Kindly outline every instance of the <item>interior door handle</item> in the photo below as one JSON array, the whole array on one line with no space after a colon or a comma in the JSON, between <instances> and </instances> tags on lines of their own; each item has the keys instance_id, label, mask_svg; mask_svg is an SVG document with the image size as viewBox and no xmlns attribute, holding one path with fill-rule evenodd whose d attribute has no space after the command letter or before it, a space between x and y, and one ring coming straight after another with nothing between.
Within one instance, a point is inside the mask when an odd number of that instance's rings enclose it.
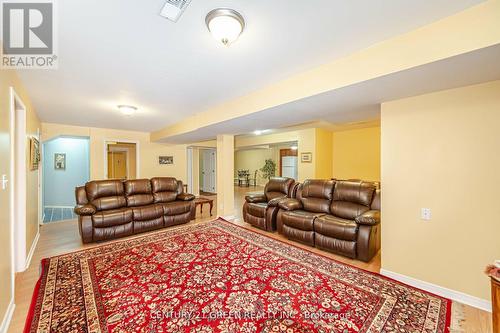
<instances>
[{"instance_id":1,"label":"interior door handle","mask_svg":"<svg viewBox=\"0 0 500 333\"><path fill-rule=\"evenodd\" d=\"M7 176L8 175L4 174L3 173L1 181L2 183L2 190L5 190L7 188L7 184L9 180L8 181Z\"/></svg>"}]
</instances>

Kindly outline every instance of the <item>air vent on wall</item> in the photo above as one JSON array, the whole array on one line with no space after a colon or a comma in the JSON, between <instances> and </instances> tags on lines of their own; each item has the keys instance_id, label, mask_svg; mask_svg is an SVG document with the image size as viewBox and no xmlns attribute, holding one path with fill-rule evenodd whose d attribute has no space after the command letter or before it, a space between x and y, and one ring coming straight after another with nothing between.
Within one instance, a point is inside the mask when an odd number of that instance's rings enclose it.
<instances>
[{"instance_id":1,"label":"air vent on wall","mask_svg":"<svg viewBox=\"0 0 500 333\"><path fill-rule=\"evenodd\" d=\"M161 11L160 15L174 22L177 22L180 17L187 7L191 1L192 0L167 0L166 3Z\"/></svg>"}]
</instances>

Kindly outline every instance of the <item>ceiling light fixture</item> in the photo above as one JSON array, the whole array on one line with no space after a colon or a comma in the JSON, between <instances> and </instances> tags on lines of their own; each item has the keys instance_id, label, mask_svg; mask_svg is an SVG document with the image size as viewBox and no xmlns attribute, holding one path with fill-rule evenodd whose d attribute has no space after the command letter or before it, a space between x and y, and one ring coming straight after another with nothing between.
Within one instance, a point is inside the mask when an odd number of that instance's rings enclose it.
<instances>
[{"instance_id":1,"label":"ceiling light fixture","mask_svg":"<svg viewBox=\"0 0 500 333\"><path fill-rule=\"evenodd\" d=\"M290 146L291 150L296 150L299 148L296 146L291 146L291 148Z\"/></svg>"},{"instance_id":2,"label":"ceiling light fixture","mask_svg":"<svg viewBox=\"0 0 500 333\"><path fill-rule=\"evenodd\" d=\"M222 42L226 46L228 46L236 40L244 30L245 22L241 14L232 9L224 8L220 8L210 11L207 15L205 21L209 30L215 39Z\"/></svg>"},{"instance_id":3,"label":"ceiling light fixture","mask_svg":"<svg viewBox=\"0 0 500 333\"><path fill-rule=\"evenodd\" d=\"M137 107L132 106L128 105L119 105L117 106L120 111L123 115L130 116L134 114L137 110Z\"/></svg>"}]
</instances>

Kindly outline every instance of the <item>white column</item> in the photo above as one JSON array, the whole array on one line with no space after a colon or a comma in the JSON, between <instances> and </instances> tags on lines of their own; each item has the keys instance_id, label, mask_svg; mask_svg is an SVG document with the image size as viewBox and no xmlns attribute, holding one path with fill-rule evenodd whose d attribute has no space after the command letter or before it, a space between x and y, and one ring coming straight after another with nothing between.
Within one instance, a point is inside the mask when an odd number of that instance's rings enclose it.
<instances>
[{"instance_id":1,"label":"white column","mask_svg":"<svg viewBox=\"0 0 500 333\"><path fill-rule=\"evenodd\" d=\"M217 177L217 214L222 217L231 218L235 216L234 197L234 135L217 135L217 169L216 173Z\"/></svg>"}]
</instances>

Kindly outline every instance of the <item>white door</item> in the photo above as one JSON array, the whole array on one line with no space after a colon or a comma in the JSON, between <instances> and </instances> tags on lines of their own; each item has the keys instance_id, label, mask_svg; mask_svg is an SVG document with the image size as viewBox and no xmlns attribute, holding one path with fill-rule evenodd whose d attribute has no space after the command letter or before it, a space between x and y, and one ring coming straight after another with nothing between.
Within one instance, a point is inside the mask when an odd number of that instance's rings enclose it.
<instances>
[{"instance_id":1,"label":"white door","mask_svg":"<svg viewBox=\"0 0 500 333\"><path fill-rule=\"evenodd\" d=\"M297 156L283 156L282 159L282 168L281 173L283 177L291 177L289 178L297 179Z\"/></svg>"},{"instance_id":2,"label":"white door","mask_svg":"<svg viewBox=\"0 0 500 333\"><path fill-rule=\"evenodd\" d=\"M203 161L202 174L203 179L202 184L202 188L204 192L209 192L216 193L216 150L203 150L202 157Z\"/></svg>"}]
</instances>

